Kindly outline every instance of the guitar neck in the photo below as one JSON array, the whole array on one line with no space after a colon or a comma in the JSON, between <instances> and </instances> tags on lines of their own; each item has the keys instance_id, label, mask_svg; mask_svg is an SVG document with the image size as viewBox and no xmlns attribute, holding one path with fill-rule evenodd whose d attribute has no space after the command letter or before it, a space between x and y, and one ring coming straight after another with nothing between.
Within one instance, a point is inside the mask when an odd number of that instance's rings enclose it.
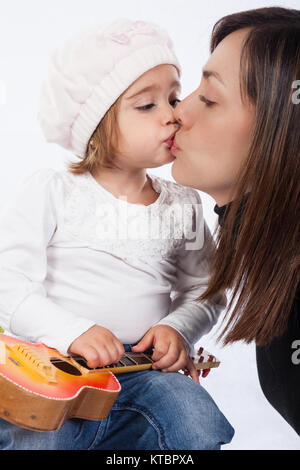
<instances>
[{"instance_id":1,"label":"guitar neck","mask_svg":"<svg viewBox=\"0 0 300 470\"><path fill-rule=\"evenodd\" d=\"M117 374L149 369L152 367L153 361L151 357L153 350L148 350L144 352L126 352L121 358L119 362L112 364L91 369L87 364L86 359L81 356L72 356L72 360L78 365L90 371L110 371ZM201 347L193 358L194 365L197 370L209 369L218 367L220 363L215 357L202 348Z\"/></svg>"},{"instance_id":2,"label":"guitar neck","mask_svg":"<svg viewBox=\"0 0 300 470\"><path fill-rule=\"evenodd\" d=\"M71 356L73 361L86 369L90 370L101 371L101 370L110 371L117 374L120 373L132 372L142 370L150 369L154 361L151 358L150 354L135 352L127 352L120 358L119 362L104 366L100 366L92 369L87 364L86 359L81 356Z\"/></svg>"}]
</instances>

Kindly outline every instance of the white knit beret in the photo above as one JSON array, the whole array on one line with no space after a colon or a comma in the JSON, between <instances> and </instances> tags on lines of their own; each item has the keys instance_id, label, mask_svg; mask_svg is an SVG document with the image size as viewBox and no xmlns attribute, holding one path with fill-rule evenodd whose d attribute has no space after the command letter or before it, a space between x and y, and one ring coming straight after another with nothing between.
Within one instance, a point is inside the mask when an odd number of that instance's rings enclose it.
<instances>
[{"instance_id":1,"label":"white knit beret","mask_svg":"<svg viewBox=\"0 0 300 470\"><path fill-rule=\"evenodd\" d=\"M37 118L47 141L56 143L69 150L79 157L83 157L85 153L89 139L105 114L121 94L138 78L144 73L154 67L161 64L170 64L177 67L179 74L181 73L180 65L174 52L172 42L166 31L152 23L119 19L110 24L98 25L85 30L67 41L55 50L51 57L47 75L42 84L38 102L38 109Z\"/></svg>"}]
</instances>

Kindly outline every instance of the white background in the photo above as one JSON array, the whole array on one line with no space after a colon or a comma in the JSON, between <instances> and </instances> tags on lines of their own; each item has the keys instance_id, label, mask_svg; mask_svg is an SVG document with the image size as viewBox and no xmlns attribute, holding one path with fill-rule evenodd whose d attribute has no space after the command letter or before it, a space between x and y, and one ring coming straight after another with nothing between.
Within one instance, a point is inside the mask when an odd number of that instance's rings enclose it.
<instances>
[{"instance_id":1,"label":"white background","mask_svg":"<svg viewBox=\"0 0 300 470\"><path fill-rule=\"evenodd\" d=\"M21 181L38 169L44 167L63 169L66 161L77 159L68 152L55 145L46 143L36 120L36 105L40 84L46 71L50 54L59 43L82 29L94 24L113 20L120 17L156 22L167 29L175 44L176 51L183 68L182 84L183 88L182 98L194 90L200 81L201 69L209 55L209 36L213 25L222 16L238 11L267 6L274 6L275 2L267 0L211 0L209 2L198 0L27 0L0 0L0 129L1 163L0 212L7 205L16 192ZM221 366L210 373L207 378L201 381L214 398L235 429L235 438L223 449L300 449L300 438L269 404L261 391L257 375L254 346L241 343L223 348L216 343L216 332L219 326L203 338L200 344L221 359ZM212 231L215 227L216 219L213 213L214 200L202 193L205 216ZM299 0L285 0L275 5L299 9ZM171 179L170 164L152 172Z\"/></svg>"}]
</instances>

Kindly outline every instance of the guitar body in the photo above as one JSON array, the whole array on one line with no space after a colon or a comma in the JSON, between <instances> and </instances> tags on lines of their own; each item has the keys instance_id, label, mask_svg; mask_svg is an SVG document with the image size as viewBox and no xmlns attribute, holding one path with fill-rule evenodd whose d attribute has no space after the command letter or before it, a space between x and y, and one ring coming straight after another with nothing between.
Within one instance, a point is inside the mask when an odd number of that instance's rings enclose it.
<instances>
[{"instance_id":1,"label":"guitar body","mask_svg":"<svg viewBox=\"0 0 300 470\"><path fill-rule=\"evenodd\" d=\"M102 420L106 418L121 389L119 382L113 374L109 371L88 370L83 367L74 367L72 359L64 356L54 349L46 347L42 344L34 344L15 339L5 335L0 335L0 389L1 393L0 406L0 417L25 428L42 431L52 431L57 429L68 419L74 417L95 420ZM59 368L53 364L59 364Z\"/></svg>"},{"instance_id":2,"label":"guitar body","mask_svg":"<svg viewBox=\"0 0 300 470\"><path fill-rule=\"evenodd\" d=\"M36 431L53 431L61 427L68 418L80 418L99 421L105 419L109 413L121 389L120 384L114 374L150 369L153 362L149 354L129 352L124 354L118 363L92 369L88 367L84 358L80 356L65 356L59 353L56 349L50 348L40 343L30 343L0 333L0 417L19 426ZM195 367L199 370L207 370L214 367L218 367L219 363L216 358L200 348L194 360Z\"/></svg>"}]
</instances>

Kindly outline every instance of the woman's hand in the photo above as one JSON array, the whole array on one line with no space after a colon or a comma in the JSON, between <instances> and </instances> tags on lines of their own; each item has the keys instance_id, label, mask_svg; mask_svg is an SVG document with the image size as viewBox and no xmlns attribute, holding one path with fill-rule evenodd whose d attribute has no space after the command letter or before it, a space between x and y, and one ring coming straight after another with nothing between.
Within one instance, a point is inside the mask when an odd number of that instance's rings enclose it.
<instances>
[{"instance_id":1,"label":"woman's hand","mask_svg":"<svg viewBox=\"0 0 300 470\"><path fill-rule=\"evenodd\" d=\"M111 331L103 327L95 325L75 339L71 344L68 350L68 354L77 354L82 356L86 359L88 367L92 368L109 365L118 362L125 352L123 345Z\"/></svg>"},{"instance_id":2,"label":"woman's hand","mask_svg":"<svg viewBox=\"0 0 300 470\"><path fill-rule=\"evenodd\" d=\"M135 352L141 352L153 346L154 350L152 357L153 360L152 369L160 369L164 372L176 372L181 369L186 369L194 380L199 383L198 373L191 359L188 355L183 337L173 328L167 325L157 325L148 330L146 334L138 344L131 349Z\"/></svg>"}]
</instances>

